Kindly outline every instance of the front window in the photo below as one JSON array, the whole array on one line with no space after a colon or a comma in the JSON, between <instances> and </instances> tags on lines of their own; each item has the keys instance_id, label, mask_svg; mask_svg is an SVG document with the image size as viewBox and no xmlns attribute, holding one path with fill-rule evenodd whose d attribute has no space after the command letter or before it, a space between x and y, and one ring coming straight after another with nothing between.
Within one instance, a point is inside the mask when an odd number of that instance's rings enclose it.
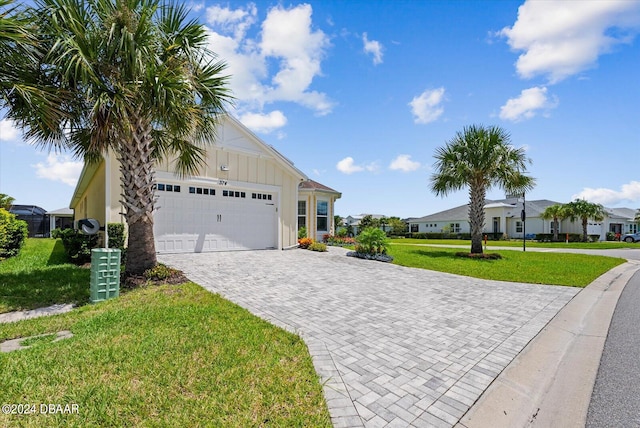
<instances>
[{"instance_id":1,"label":"front window","mask_svg":"<svg viewBox=\"0 0 640 428\"><path fill-rule=\"evenodd\" d=\"M523 233L523 222L521 221L516 221L516 233Z\"/></svg>"},{"instance_id":2,"label":"front window","mask_svg":"<svg viewBox=\"0 0 640 428\"><path fill-rule=\"evenodd\" d=\"M411 232L413 233L417 233L419 229L419 225L417 224L411 224Z\"/></svg>"},{"instance_id":3,"label":"front window","mask_svg":"<svg viewBox=\"0 0 640 428\"><path fill-rule=\"evenodd\" d=\"M451 233L460 233L461 227L460 228L460 223L451 223L450 225L450 229Z\"/></svg>"},{"instance_id":4,"label":"front window","mask_svg":"<svg viewBox=\"0 0 640 428\"><path fill-rule=\"evenodd\" d=\"M316 212L317 219L317 231L328 231L328 201L317 201L317 214Z\"/></svg>"},{"instance_id":5,"label":"front window","mask_svg":"<svg viewBox=\"0 0 640 428\"><path fill-rule=\"evenodd\" d=\"M300 229L304 227L306 227L306 201L298 201L298 229Z\"/></svg>"}]
</instances>

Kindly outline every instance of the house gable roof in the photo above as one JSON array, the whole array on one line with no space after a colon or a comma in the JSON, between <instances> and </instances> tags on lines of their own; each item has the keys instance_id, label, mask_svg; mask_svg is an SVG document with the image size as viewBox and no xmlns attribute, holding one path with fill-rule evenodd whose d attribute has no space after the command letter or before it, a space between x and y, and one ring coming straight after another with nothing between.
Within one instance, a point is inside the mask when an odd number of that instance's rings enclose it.
<instances>
[{"instance_id":1,"label":"house gable roof","mask_svg":"<svg viewBox=\"0 0 640 428\"><path fill-rule=\"evenodd\" d=\"M302 190L312 191L316 191L335 194L339 198L341 197L341 193L329 187L311 179L303 181L299 184L299 189Z\"/></svg>"},{"instance_id":2,"label":"house gable roof","mask_svg":"<svg viewBox=\"0 0 640 428\"><path fill-rule=\"evenodd\" d=\"M272 159L285 170L300 180L308 180L308 177L289 160L274 148L264 142L238 120L230 115L222 116L217 140L213 142L212 146L220 149L244 153L260 157L267 157ZM104 160L91 164L85 162L71 200L69 206L75 206L79 201L80 196L84 193L91 180Z\"/></svg>"},{"instance_id":3,"label":"house gable roof","mask_svg":"<svg viewBox=\"0 0 640 428\"><path fill-rule=\"evenodd\" d=\"M459 220L464 221L468 221L469 204L466 204L422 217L412 219L411 222L416 223ZM539 217L546 207L559 203L554 201L546 200L538 200L530 201L526 200L526 209L528 217ZM485 200L485 208L507 208L518 209L518 214L522 207L522 203L515 198L510 198L499 200Z\"/></svg>"}]
</instances>

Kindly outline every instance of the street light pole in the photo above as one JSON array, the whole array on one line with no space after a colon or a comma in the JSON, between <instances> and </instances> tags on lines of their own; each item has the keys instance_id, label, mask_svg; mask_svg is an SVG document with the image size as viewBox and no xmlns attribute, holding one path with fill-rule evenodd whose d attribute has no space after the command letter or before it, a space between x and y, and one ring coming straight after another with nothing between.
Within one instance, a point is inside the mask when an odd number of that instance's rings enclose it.
<instances>
[{"instance_id":1,"label":"street light pole","mask_svg":"<svg viewBox=\"0 0 640 428\"><path fill-rule=\"evenodd\" d=\"M523 252L527 251L526 250L526 210L525 205L526 201L525 197L525 193L523 191L523 199L522 197L523 203L523 208L521 214L521 219L523 223Z\"/></svg>"}]
</instances>

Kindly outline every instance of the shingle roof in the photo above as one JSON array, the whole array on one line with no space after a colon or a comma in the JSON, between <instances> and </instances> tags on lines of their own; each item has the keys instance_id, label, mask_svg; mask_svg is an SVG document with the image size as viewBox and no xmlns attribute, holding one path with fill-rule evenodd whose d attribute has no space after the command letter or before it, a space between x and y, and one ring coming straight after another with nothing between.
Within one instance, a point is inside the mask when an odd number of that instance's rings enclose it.
<instances>
[{"instance_id":1,"label":"shingle roof","mask_svg":"<svg viewBox=\"0 0 640 428\"><path fill-rule=\"evenodd\" d=\"M318 190L339 194L341 193L329 187L310 179L307 179L309 180L303 181L299 184L299 189L316 190Z\"/></svg>"},{"instance_id":2,"label":"shingle roof","mask_svg":"<svg viewBox=\"0 0 640 428\"><path fill-rule=\"evenodd\" d=\"M468 220L468 212L469 208L468 204L466 204L443 211L418 218L412 219L412 222L435 222L437 221ZM527 215L531 217L537 217L544 211L546 207L559 203L554 201L546 200L538 200L530 201L526 200L526 207ZM510 206L516 208L521 207L521 203L515 198L508 198L510 199L494 200L485 200L485 208L498 207L508 207Z\"/></svg>"}]
</instances>

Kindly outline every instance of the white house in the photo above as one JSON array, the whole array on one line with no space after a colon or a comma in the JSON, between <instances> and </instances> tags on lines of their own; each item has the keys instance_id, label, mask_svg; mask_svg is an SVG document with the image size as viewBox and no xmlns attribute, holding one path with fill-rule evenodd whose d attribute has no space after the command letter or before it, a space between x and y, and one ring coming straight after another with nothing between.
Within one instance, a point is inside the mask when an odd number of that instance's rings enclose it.
<instances>
[{"instance_id":1,"label":"white house","mask_svg":"<svg viewBox=\"0 0 640 428\"><path fill-rule=\"evenodd\" d=\"M498 238L504 236L511 238L522 238L525 234L553 233L553 220L543 220L541 215L548 206L560 203L548 200L525 200L526 224L522 222L521 215L523 204L518 198L509 198L500 200L487 200L484 207L485 217L484 233ZM453 234L460 233L470 233L469 214L469 205L464 205L419 218L409 218L409 231L413 233L441 233L447 231ZM588 226L588 233L600 235L600 240L605 240L607 232L622 233L636 232L638 227L634 220L635 211L627 208L605 208L606 216L602 222L590 222ZM565 218L559 225L559 233L582 233L582 226L580 221L572 222Z\"/></svg>"},{"instance_id":2,"label":"white house","mask_svg":"<svg viewBox=\"0 0 640 428\"><path fill-rule=\"evenodd\" d=\"M360 222L365 216L370 215L373 219L377 219L379 220L386 217L385 215L375 214L360 214L358 215L350 215L343 219L343 223L345 227L351 226L353 231L354 235L357 235L359 230Z\"/></svg>"},{"instance_id":3,"label":"white house","mask_svg":"<svg viewBox=\"0 0 640 428\"><path fill-rule=\"evenodd\" d=\"M183 178L174 175L171 160L156 165L156 210L154 214L154 230L156 251L160 253L179 252L200 252L293 247L297 244L299 197L314 208L305 219L307 230L327 228L331 232L333 205L340 193L319 184L308 187L309 178L275 149L265 143L232 116L225 116L218 130L218 138L207 150L205 163L194 176ZM85 164L70 204L76 219L95 218L103 225L110 222L124 223L123 208L120 203L120 180L119 163L114 154L110 153L98 164Z\"/></svg>"}]
</instances>

